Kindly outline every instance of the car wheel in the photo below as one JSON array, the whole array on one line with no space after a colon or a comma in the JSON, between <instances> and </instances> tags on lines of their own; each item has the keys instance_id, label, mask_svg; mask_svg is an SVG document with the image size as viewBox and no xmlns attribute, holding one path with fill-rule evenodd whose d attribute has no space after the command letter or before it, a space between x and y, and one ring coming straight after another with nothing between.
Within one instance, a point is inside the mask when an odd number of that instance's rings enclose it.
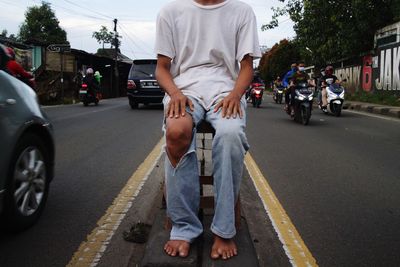
<instances>
[{"instance_id":1,"label":"car wheel","mask_svg":"<svg viewBox=\"0 0 400 267\"><path fill-rule=\"evenodd\" d=\"M40 216L42 212L46 202L49 190L50 158L48 151L44 143L38 135L29 133L21 138L16 147L9 170L6 191L4 211L4 221L6 227L14 231L19 231L25 229L35 223Z\"/></svg>"}]
</instances>

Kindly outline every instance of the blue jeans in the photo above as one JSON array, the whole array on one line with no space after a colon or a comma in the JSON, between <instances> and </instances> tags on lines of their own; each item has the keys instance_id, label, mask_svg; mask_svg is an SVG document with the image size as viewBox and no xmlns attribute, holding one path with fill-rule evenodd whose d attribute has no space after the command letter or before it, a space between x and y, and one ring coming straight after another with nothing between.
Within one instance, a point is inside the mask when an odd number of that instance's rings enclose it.
<instances>
[{"instance_id":1,"label":"blue jeans","mask_svg":"<svg viewBox=\"0 0 400 267\"><path fill-rule=\"evenodd\" d=\"M221 110L214 114L214 106L209 110L205 110L195 99L191 99L194 105L194 111L187 110L193 119L194 125L192 139L189 149L180 160L174 169L167 155L165 158L165 174L167 197L167 213L172 222L172 228L170 236L170 240L183 240L191 242L201 234L203 230L202 224L198 217L200 194L200 189L198 167L198 163L196 151L196 126L203 119L211 123L215 130L215 134L212 145L212 153L214 184L214 196L215 200L214 215L211 227L211 231L215 234L223 238L230 238L234 237L236 233L235 222L235 206L238 196L242 177L244 161L244 156L249 147L245 133L246 117L240 118L222 118ZM241 106L245 115L246 103L242 97Z\"/></svg>"}]
</instances>

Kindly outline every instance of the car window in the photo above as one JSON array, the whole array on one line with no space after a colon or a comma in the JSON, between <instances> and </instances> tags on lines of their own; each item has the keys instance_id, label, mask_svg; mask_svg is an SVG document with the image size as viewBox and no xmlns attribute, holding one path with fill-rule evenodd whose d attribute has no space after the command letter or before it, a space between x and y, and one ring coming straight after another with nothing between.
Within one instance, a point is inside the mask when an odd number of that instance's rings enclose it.
<instances>
[{"instance_id":1,"label":"car window","mask_svg":"<svg viewBox=\"0 0 400 267\"><path fill-rule=\"evenodd\" d=\"M155 76L156 62L157 61L134 61L129 74L129 77L144 78L153 77Z\"/></svg>"}]
</instances>

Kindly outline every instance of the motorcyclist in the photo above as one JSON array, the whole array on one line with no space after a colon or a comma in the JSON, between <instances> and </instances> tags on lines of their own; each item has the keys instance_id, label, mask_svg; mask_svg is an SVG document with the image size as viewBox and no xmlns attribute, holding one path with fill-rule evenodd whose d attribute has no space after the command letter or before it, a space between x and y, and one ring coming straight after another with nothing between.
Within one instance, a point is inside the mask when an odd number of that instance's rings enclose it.
<instances>
[{"instance_id":1,"label":"motorcyclist","mask_svg":"<svg viewBox=\"0 0 400 267\"><path fill-rule=\"evenodd\" d=\"M273 85L273 93L275 98L278 90L278 88L284 87L283 86L283 82L280 77L281 76L276 76L278 77L274 80Z\"/></svg>"},{"instance_id":2,"label":"motorcyclist","mask_svg":"<svg viewBox=\"0 0 400 267\"><path fill-rule=\"evenodd\" d=\"M33 78L33 75L28 72L26 72L22 66L15 60L15 54L14 50L10 47L6 47L6 52L9 58L8 62L6 63L6 67L9 73L15 77L21 80L31 86L32 86L29 81Z\"/></svg>"},{"instance_id":3,"label":"motorcyclist","mask_svg":"<svg viewBox=\"0 0 400 267\"><path fill-rule=\"evenodd\" d=\"M281 78L279 77L281 76L277 76L277 77L274 82L274 86L275 88L279 88L279 87L283 86L283 82Z\"/></svg>"},{"instance_id":4,"label":"motorcyclist","mask_svg":"<svg viewBox=\"0 0 400 267\"><path fill-rule=\"evenodd\" d=\"M323 111L326 111L327 107L327 95L326 86L333 83L340 83L339 79L332 73L334 73L334 69L333 66L329 65L325 68L324 74L326 75L322 76L322 77L320 81L321 93L321 97L322 105L321 107Z\"/></svg>"},{"instance_id":5,"label":"motorcyclist","mask_svg":"<svg viewBox=\"0 0 400 267\"><path fill-rule=\"evenodd\" d=\"M293 63L292 65L291 63L291 68L285 75L282 82L283 86L287 88L289 87L289 77L291 77L297 70L297 63Z\"/></svg>"},{"instance_id":6,"label":"motorcyclist","mask_svg":"<svg viewBox=\"0 0 400 267\"><path fill-rule=\"evenodd\" d=\"M246 91L246 99L247 101L251 100L253 92L254 86L253 88L254 84L258 83L262 83L262 81L258 76L254 76L252 82Z\"/></svg>"},{"instance_id":7,"label":"motorcyclist","mask_svg":"<svg viewBox=\"0 0 400 267\"><path fill-rule=\"evenodd\" d=\"M99 90L99 86L98 82L94 76L94 72L92 68L88 68L86 71L86 74L82 82L86 84L88 89L89 94L96 96L97 91Z\"/></svg>"},{"instance_id":8,"label":"motorcyclist","mask_svg":"<svg viewBox=\"0 0 400 267\"><path fill-rule=\"evenodd\" d=\"M305 72L305 67L304 63L300 63L296 72L292 74L289 78L290 83L289 86L289 90L286 91L285 96L285 102L290 104L286 104L286 110L290 105L291 109L291 115L294 115L294 109L293 107L295 95L295 88L298 84L305 83L306 83L311 86L315 86L314 84L310 79L309 75ZM289 101L289 95L291 96Z\"/></svg>"}]
</instances>

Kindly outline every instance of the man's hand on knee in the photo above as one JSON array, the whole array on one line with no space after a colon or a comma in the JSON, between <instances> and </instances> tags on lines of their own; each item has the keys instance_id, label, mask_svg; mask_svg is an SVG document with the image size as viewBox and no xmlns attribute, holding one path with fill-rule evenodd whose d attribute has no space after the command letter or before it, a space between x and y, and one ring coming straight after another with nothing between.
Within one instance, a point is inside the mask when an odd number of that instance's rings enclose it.
<instances>
[{"instance_id":1,"label":"man's hand on knee","mask_svg":"<svg viewBox=\"0 0 400 267\"><path fill-rule=\"evenodd\" d=\"M166 115L170 118L174 118L172 117L179 118L180 116L184 117L186 114L186 106L190 106L189 107L192 112L194 108L192 101L186 96L184 95L179 91L177 91L170 95L170 101L167 108Z\"/></svg>"},{"instance_id":2,"label":"man's hand on knee","mask_svg":"<svg viewBox=\"0 0 400 267\"><path fill-rule=\"evenodd\" d=\"M225 118L225 116L228 120L230 117L236 118L237 114L241 119L243 116L243 112L241 108L241 104L240 101L241 97L240 95L233 92L230 93L230 94L225 97L222 101L217 104L214 110L214 112L218 112L219 109L223 110L222 111L222 117Z\"/></svg>"}]
</instances>

